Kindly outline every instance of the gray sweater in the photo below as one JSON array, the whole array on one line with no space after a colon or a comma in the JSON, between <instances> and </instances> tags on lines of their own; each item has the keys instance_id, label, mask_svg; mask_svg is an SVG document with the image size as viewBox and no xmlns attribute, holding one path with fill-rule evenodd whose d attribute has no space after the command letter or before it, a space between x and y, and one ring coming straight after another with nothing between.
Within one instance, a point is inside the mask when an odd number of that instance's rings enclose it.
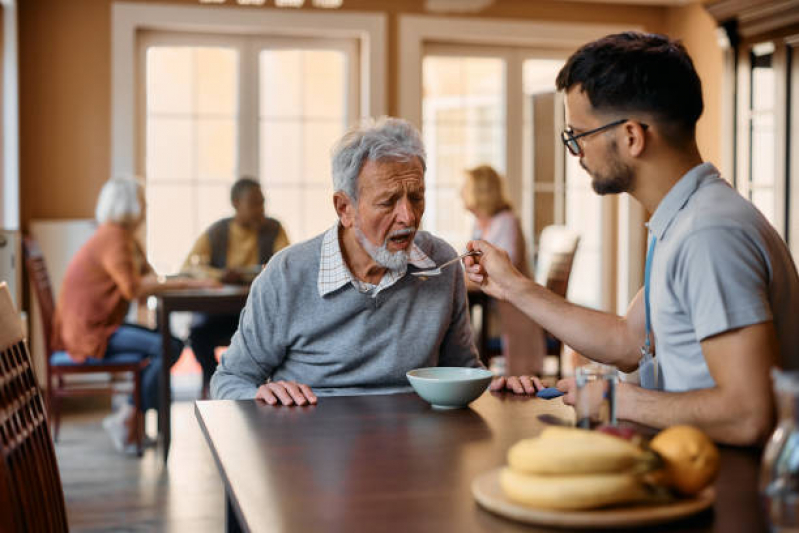
<instances>
[{"instance_id":1,"label":"gray sweater","mask_svg":"<svg viewBox=\"0 0 799 533\"><path fill-rule=\"evenodd\" d=\"M409 265L409 272L393 285L373 296L359 292L350 283L322 297L317 286L323 235L289 247L276 254L254 282L236 332L211 382L212 396L218 399L253 399L259 386L268 381L290 380L309 385L318 396L391 393L410 390L405 372L415 368L434 366L480 366L470 327L463 271L456 266L445 269L441 276L425 280L409 275L416 268ZM420 231L414 241L437 265L456 256L454 249L442 240Z\"/></svg>"}]
</instances>

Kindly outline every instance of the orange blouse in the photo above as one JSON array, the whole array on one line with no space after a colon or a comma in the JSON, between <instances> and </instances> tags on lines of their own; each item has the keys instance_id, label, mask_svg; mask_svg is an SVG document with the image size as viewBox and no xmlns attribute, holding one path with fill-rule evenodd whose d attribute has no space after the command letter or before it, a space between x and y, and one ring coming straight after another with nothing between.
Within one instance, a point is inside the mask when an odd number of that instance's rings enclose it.
<instances>
[{"instance_id":1,"label":"orange blouse","mask_svg":"<svg viewBox=\"0 0 799 533\"><path fill-rule=\"evenodd\" d=\"M71 260L66 271L56 307L53 336L54 346L67 351L73 360L80 363L89 357L102 358L106 350L108 339L124 320L130 301L137 296L142 273L149 269L138 245L129 231L117 224L106 223L101 225Z\"/></svg>"}]
</instances>

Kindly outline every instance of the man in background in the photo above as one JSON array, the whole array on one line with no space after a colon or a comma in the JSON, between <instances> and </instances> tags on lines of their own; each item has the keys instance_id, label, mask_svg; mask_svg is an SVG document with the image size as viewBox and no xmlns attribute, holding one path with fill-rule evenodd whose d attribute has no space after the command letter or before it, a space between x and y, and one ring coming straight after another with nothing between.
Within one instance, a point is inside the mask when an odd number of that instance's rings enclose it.
<instances>
[{"instance_id":1,"label":"man in background","mask_svg":"<svg viewBox=\"0 0 799 533\"><path fill-rule=\"evenodd\" d=\"M182 271L194 275L215 279L224 283L235 284L249 283L276 252L289 245L288 237L280 222L265 215L265 199L259 181L244 176L232 185L230 199L235 212L233 217L224 218L212 224L196 241L182 267ZM203 371L203 382L202 397L207 399L210 382L217 365L215 354L216 347L229 345L232 336L238 325L238 314L226 315L195 313L189 335L189 342Z\"/></svg>"}]
</instances>

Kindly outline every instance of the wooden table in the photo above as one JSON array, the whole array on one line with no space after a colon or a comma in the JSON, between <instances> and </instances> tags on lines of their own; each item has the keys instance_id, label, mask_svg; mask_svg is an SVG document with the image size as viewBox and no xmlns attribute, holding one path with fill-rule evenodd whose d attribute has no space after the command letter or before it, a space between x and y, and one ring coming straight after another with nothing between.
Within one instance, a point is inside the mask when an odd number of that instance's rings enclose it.
<instances>
[{"instance_id":1,"label":"wooden table","mask_svg":"<svg viewBox=\"0 0 799 533\"><path fill-rule=\"evenodd\" d=\"M467 409L437 412L414 394L321 398L315 407L273 407L257 401L219 401L197 402L195 412L226 486L229 531L312 532L378 531L383 532L514 532L561 531L515 523L481 509L471 495L470 484L477 475L503 464L507 448L519 439L537 434L543 428L536 416L546 412L562 417L573 416L572 411L558 400L543 400L486 393ZM766 532L756 491L760 451L724 448L715 509L682 521L654 528L647 531L714 532Z\"/></svg>"},{"instance_id":2,"label":"wooden table","mask_svg":"<svg viewBox=\"0 0 799 533\"><path fill-rule=\"evenodd\" d=\"M167 291L155 295L157 299L157 319L162 336L163 356L162 370L160 378L160 406L158 420L158 431L162 446L164 463L167 462L171 440L171 378L169 361L172 359L170 317L171 313L177 311L187 311L214 314L230 314L239 313L245 305L249 291L249 286L224 286L219 288L197 289L186 289Z\"/></svg>"}]
</instances>

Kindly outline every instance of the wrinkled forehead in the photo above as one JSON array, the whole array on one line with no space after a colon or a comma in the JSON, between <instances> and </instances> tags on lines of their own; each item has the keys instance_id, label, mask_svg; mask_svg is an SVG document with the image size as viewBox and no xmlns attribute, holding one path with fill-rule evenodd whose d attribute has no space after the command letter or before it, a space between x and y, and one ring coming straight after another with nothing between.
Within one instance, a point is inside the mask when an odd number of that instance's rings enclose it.
<instances>
[{"instance_id":1,"label":"wrinkled forehead","mask_svg":"<svg viewBox=\"0 0 799 533\"><path fill-rule=\"evenodd\" d=\"M401 189L424 189L424 169L419 159L415 157L409 161L393 160L382 160L378 161L368 160L364 163L359 176L359 186L361 193L369 192L376 193Z\"/></svg>"}]
</instances>

